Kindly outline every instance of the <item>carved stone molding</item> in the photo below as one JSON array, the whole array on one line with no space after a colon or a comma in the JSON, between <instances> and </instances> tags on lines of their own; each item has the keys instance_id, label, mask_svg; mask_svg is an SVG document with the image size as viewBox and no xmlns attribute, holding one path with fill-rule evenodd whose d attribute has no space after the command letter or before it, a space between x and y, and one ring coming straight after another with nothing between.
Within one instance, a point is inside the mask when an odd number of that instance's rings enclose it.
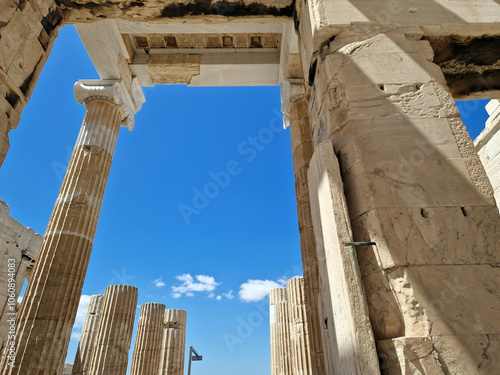
<instances>
[{"instance_id":1,"label":"carved stone molding","mask_svg":"<svg viewBox=\"0 0 500 375\"><path fill-rule=\"evenodd\" d=\"M76 101L80 104L84 104L97 99L110 101L121 108L123 115L122 126L126 126L131 132L134 128L134 115L141 107L145 100L142 90L136 78L134 78L130 88L125 88L123 82L118 80L80 80L75 83L74 88L74 93Z\"/></svg>"}]
</instances>

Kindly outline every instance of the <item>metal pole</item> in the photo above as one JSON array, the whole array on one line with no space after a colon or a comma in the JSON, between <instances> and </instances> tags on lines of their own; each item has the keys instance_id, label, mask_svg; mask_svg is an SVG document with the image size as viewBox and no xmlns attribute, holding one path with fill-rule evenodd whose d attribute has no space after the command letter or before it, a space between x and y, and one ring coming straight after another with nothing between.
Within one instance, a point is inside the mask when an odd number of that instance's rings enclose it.
<instances>
[{"instance_id":1,"label":"metal pole","mask_svg":"<svg viewBox=\"0 0 500 375\"><path fill-rule=\"evenodd\" d=\"M191 370L192 354L193 348L194 347L190 346L189 357L188 374L189 375L191 374Z\"/></svg>"}]
</instances>

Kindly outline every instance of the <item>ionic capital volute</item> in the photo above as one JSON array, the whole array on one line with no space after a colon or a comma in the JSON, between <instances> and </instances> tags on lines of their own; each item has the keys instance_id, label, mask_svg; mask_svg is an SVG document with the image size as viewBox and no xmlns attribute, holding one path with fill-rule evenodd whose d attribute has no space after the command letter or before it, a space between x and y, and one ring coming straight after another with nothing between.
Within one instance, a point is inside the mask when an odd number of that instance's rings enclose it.
<instances>
[{"instance_id":1,"label":"ionic capital volute","mask_svg":"<svg viewBox=\"0 0 500 375\"><path fill-rule=\"evenodd\" d=\"M119 107L123 115L121 126L126 126L131 132L134 127L134 115L141 107L145 100L142 90L139 85L137 79L133 79L131 87L124 87L123 81L115 80L80 80L75 83L74 88L74 93L76 101L80 104L85 104L93 100L107 100L113 103Z\"/></svg>"}]
</instances>

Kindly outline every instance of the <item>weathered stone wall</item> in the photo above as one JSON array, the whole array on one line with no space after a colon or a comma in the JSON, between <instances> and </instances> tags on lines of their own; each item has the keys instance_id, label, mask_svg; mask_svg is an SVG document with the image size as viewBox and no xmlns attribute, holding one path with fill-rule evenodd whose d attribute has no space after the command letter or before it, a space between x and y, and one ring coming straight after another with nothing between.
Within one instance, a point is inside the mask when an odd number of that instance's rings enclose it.
<instances>
[{"instance_id":1,"label":"weathered stone wall","mask_svg":"<svg viewBox=\"0 0 500 375\"><path fill-rule=\"evenodd\" d=\"M0 167L9 149L9 142L8 133L17 127L22 112L35 88L36 83L44 65L48 58L53 42L57 35L57 31L61 24L62 17L53 0L28 0L24 1L6 0L0 0Z\"/></svg>"},{"instance_id":2,"label":"weathered stone wall","mask_svg":"<svg viewBox=\"0 0 500 375\"><path fill-rule=\"evenodd\" d=\"M500 100L492 100L487 104L486 108L490 116L486 123L485 129L481 133L474 142L480 158L485 168L487 174L492 184L497 205L500 209Z\"/></svg>"},{"instance_id":3,"label":"weathered stone wall","mask_svg":"<svg viewBox=\"0 0 500 375\"><path fill-rule=\"evenodd\" d=\"M342 214L341 201L330 203L343 189L354 241L373 241L377 245L356 247L356 253L383 374L412 374L435 373L466 374L495 373L500 355L500 301L495 296L500 287L500 218L493 196L493 191L470 138L460 118L440 67L433 63L433 51L428 41L421 40L422 30L399 29L395 24L376 28L359 26L342 32L322 47L309 78L312 87L310 110L315 155L322 155L317 164L328 171L333 159L339 159L339 171L343 184L322 193L328 181L319 173L310 187L311 199L317 195L318 204L312 210L315 232L323 233L326 254L342 251L343 240L348 236L348 226L330 225ZM355 280L345 273L348 290L358 289ZM320 273L320 278L328 279L336 274L333 267L329 273ZM335 303L337 293L324 289L321 293L329 294ZM328 232L341 236L339 241L332 240ZM331 142L329 157L324 146ZM337 352L342 353L343 346L338 345ZM342 311L341 318L350 311Z\"/></svg>"},{"instance_id":4,"label":"weathered stone wall","mask_svg":"<svg viewBox=\"0 0 500 375\"><path fill-rule=\"evenodd\" d=\"M15 298L16 304L25 279L28 278L42 241L42 235L34 233L33 229L25 227L9 215L9 209L7 204L2 200L0 200L0 262L1 266L0 273L0 283L1 287L0 294L0 343L3 347L3 338L5 337L8 327L9 314L18 310L11 311L8 304L8 287L9 271L8 266L13 263L15 271Z\"/></svg>"}]
</instances>

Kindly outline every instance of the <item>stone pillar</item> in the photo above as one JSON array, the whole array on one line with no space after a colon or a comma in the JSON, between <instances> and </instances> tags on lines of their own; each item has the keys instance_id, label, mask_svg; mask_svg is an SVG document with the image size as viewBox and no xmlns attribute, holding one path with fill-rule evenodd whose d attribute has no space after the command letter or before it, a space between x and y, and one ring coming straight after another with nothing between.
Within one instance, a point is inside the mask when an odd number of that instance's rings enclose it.
<instances>
[{"instance_id":1,"label":"stone pillar","mask_svg":"<svg viewBox=\"0 0 500 375\"><path fill-rule=\"evenodd\" d=\"M482 163L483 163L486 173L492 185L497 206L500 210L500 100L491 100L486 106L486 110L490 116L486 122L484 129L474 142L477 151Z\"/></svg>"},{"instance_id":2,"label":"stone pillar","mask_svg":"<svg viewBox=\"0 0 500 375\"><path fill-rule=\"evenodd\" d=\"M140 313L133 355L130 375L158 375L160 364L161 347L163 331L165 310L165 305L158 303L147 303L141 305Z\"/></svg>"},{"instance_id":3,"label":"stone pillar","mask_svg":"<svg viewBox=\"0 0 500 375\"><path fill-rule=\"evenodd\" d=\"M186 311L177 309L168 309L165 310L163 330L160 359L160 375L183 375L184 368L185 348L186 322L187 315Z\"/></svg>"},{"instance_id":4,"label":"stone pillar","mask_svg":"<svg viewBox=\"0 0 500 375\"><path fill-rule=\"evenodd\" d=\"M83 326L77 351L72 369L72 375L83 375L88 374L88 368L91 354L94 346L94 342L98 324L102 308L103 295L93 295L90 300Z\"/></svg>"},{"instance_id":5,"label":"stone pillar","mask_svg":"<svg viewBox=\"0 0 500 375\"><path fill-rule=\"evenodd\" d=\"M318 307L319 299L318 260L312 220L309 193L309 185L307 175L309 168L309 163L313 153L312 135L309 121L308 100L303 93L289 103L287 110L289 118L294 170L299 230L300 234L302 263L304 275L305 296L309 344L311 349L312 375L325 375L325 368ZM304 92L303 85L291 85L293 92Z\"/></svg>"},{"instance_id":6,"label":"stone pillar","mask_svg":"<svg viewBox=\"0 0 500 375\"><path fill-rule=\"evenodd\" d=\"M330 281L330 290L320 290L331 295L333 316L328 317L328 330L336 333L328 348L336 355L333 365L336 373L363 374L379 374L378 364L369 344L369 328L364 321L363 301L356 295L364 290L382 370L388 374L438 373L463 374L495 373L500 355L500 300L493 297L500 288L500 220L490 184L449 92L440 68L433 63L433 51L419 29L401 30L394 26L390 28L356 25L356 29L343 31L326 43L312 65L308 83L312 86L310 112L315 150L310 167L310 196L317 201L312 210L317 245L320 241L325 251L325 273L319 275ZM354 241L363 242L373 241L377 245L346 247L351 228ZM357 269L351 263L353 253L357 255L362 283L358 284ZM343 193L348 204L344 210ZM311 176L313 161L316 172Z\"/></svg>"},{"instance_id":7,"label":"stone pillar","mask_svg":"<svg viewBox=\"0 0 500 375\"><path fill-rule=\"evenodd\" d=\"M106 288L102 304L102 311L99 320L93 348L88 367L88 375L125 375L127 370L128 358L134 324L135 313L137 306L138 291L136 287L125 285L113 285Z\"/></svg>"},{"instance_id":8,"label":"stone pillar","mask_svg":"<svg viewBox=\"0 0 500 375\"><path fill-rule=\"evenodd\" d=\"M11 361L7 356L2 357L1 374L33 375L43 373L47 375L58 375L62 372L72 328L76 314L95 234L105 188L110 169L119 129L123 119L132 129L133 115L139 106L131 107L133 100L117 81L92 81L88 83L78 82L75 86L75 95L79 102L85 102L87 111L57 199L49 221L37 259L17 317L16 352L15 361Z\"/></svg>"},{"instance_id":9,"label":"stone pillar","mask_svg":"<svg viewBox=\"0 0 500 375\"><path fill-rule=\"evenodd\" d=\"M270 307L270 328L271 362L271 375L293 375L292 368L290 343L289 316L287 294L287 288L276 288L271 290L269 295Z\"/></svg>"},{"instance_id":10,"label":"stone pillar","mask_svg":"<svg viewBox=\"0 0 500 375\"><path fill-rule=\"evenodd\" d=\"M311 360L311 352L308 337L308 327L306 319L306 310L304 290L304 278L293 278L288 280L286 289L288 300L290 343L291 365L291 373L295 375L309 375L313 374L313 370Z\"/></svg>"}]
</instances>

